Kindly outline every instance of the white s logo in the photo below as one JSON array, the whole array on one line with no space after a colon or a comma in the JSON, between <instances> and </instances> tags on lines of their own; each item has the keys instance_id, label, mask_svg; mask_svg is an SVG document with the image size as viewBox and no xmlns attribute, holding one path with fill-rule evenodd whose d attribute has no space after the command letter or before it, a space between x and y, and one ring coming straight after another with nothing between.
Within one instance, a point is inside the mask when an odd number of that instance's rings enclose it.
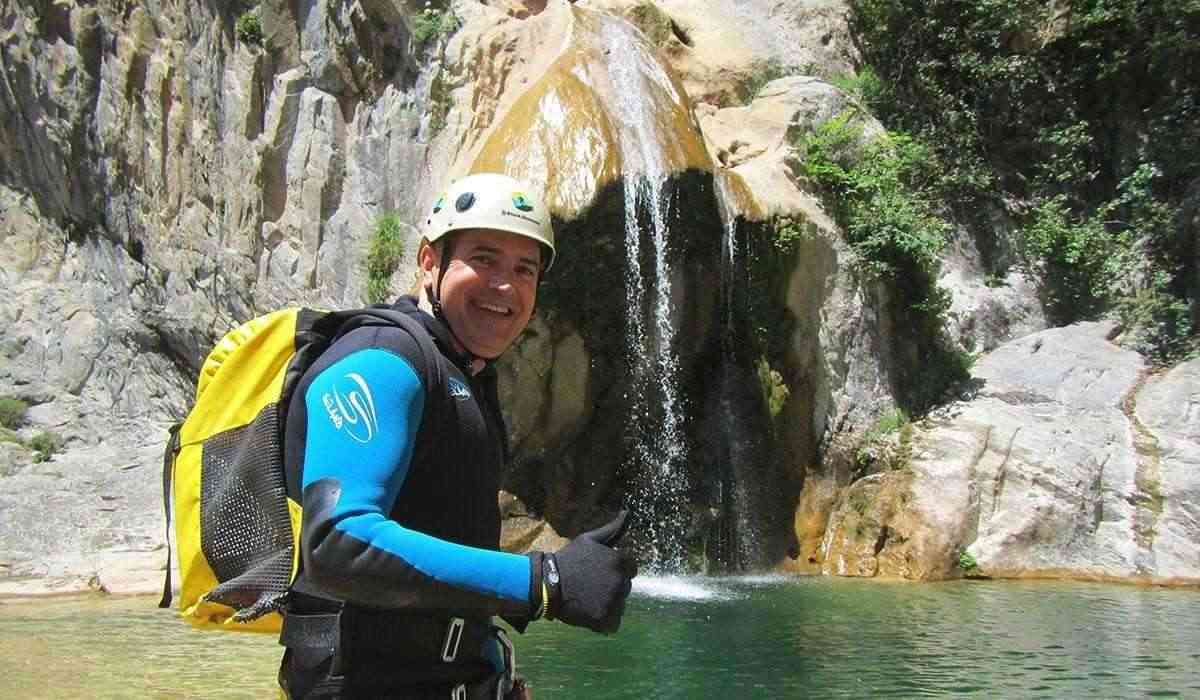
<instances>
[{"instance_id":1,"label":"white s logo","mask_svg":"<svg viewBox=\"0 0 1200 700\"><path fill-rule=\"evenodd\" d=\"M348 373L345 377L353 382L355 387L344 393L335 387L332 393L326 392L322 397L323 404L334 427L339 430L345 429L347 435L357 442L366 444L373 438L378 429L378 421L372 394L363 377L356 373Z\"/></svg>"}]
</instances>

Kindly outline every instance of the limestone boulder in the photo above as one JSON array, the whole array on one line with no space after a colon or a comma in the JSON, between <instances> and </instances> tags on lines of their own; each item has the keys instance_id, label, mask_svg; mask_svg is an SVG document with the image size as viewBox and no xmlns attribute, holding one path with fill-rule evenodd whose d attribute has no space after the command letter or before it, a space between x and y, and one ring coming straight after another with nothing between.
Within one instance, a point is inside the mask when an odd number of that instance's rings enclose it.
<instances>
[{"instance_id":1,"label":"limestone boulder","mask_svg":"<svg viewBox=\"0 0 1200 700\"><path fill-rule=\"evenodd\" d=\"M1110 342L1118 329L1112 323L1088 323L1036 333L1004 345L983 357L974 367L975 397L949 406L918 427L913 436L910 464L904 469L911 485L889 518L877 518L890 532L875 543L877 574L930 580L966 574L1005 577L1061 577L1169 582L1195 581L1196 570L1185 565L1200 553L1192 504L1196 491L1194 463L1198 446L1193 419L1200 397L1195 361L1153 378L1141 357ZM847 560L856 550L832 539L826 560ZM845 531L847 518L830 525Z\"/></svg>"},{"instance_id":2,"label":"limestone boulder","mask_svg":"<svg viewBox=\"0 0 1200 700\"><path fill-rule=\"evenodd\" d=\"M1199 577L1196 564L1199 553L1200 493L1200 359L1193 359L1166 372L1153 374L1123 406L1132 428L1138 465L1135 480L1138 519L1135 524L1135 540L1139 545L1139 574L1159 579L1194 581Z\"/></svg>"}]
</instances>

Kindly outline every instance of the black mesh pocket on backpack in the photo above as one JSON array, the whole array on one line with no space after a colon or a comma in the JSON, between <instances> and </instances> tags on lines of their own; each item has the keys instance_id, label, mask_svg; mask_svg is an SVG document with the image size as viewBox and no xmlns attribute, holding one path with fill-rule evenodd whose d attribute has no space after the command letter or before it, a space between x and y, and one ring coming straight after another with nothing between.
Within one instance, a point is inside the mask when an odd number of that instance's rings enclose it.
<instances>
[{"instance_id":1,"label":"black mesh pocket on backpack","mask_svg":"<svg viewBox=\"0 0 1200 700\"><path fill-rule=\"evenodd\" d=\"M278 437L279 419L277 404L270 404L262 410L251 424L223 432L205 440L202 451L201 506L201 547L220 584L204 597L236 609L235 620L247 622L279 608L290 583L293 558L293 537L287 503L282 456Z\"/></svg>"}]
</instances>

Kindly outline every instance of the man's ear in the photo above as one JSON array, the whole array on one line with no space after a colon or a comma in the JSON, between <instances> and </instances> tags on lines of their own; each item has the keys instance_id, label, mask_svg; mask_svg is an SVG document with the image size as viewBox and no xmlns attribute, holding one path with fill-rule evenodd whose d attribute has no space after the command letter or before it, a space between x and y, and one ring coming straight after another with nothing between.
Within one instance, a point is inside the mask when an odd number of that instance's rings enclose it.
<instances>
[{"instance_id":1,"label":"man's ear","mask_svg":"<svg viewBox=\"0 0 1200 700\"><path fill-rule=\"evenodd\" d=\"M436 278L437 268L440 263L440 256L435 246L424 240L422 240L418 253L418 263L421 275L421 286L428 289L434 285Z\"/></svg>"}]
</instances>

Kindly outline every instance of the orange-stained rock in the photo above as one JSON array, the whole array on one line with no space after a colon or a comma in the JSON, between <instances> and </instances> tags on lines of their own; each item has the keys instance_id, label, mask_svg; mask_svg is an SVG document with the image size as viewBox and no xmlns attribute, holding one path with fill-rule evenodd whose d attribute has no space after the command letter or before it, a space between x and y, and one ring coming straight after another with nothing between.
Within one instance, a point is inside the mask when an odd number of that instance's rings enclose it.
<instances>
[{"instance_id":1,"label":"orange-stained rock","mask_svg":"<svg viewBox=\"0 0 1200 700\"><path fill-rule=\"evenodd\" d=\"M518 98L487 138L469 169L474 172L501 171L544 186L551 209L567 220L592 203L601 188L621 177L623 172L653 175L656 170L667 176L690 169L710 171L712 166L683 88L649 45L627 23L610 16L574 7L568 48L549 68L546 75ZM638 95L630 95L630 82L639 87Z\"/></svg>"}]
</instances>

